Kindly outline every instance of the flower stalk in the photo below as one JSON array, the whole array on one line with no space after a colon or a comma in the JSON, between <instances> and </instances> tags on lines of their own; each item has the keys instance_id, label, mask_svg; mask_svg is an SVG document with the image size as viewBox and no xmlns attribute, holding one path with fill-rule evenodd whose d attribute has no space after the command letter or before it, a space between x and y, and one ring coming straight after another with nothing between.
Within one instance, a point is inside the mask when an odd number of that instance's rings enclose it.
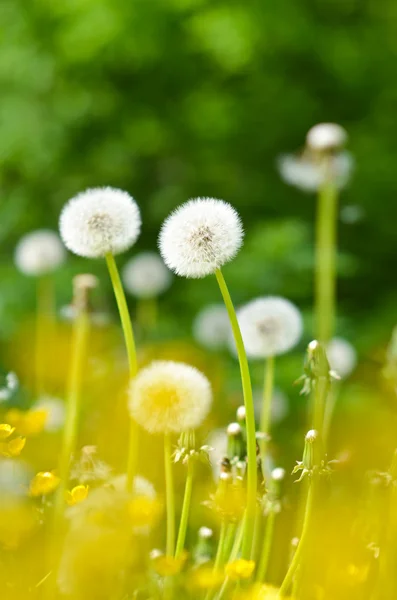
<instances>
[{"instance_id":1,"label":"flower stalk","mask_svg":"<svg viewBox=\"0 0 397 600\"><path fill-rule=\"evenodd\" d=\"M263 401L260 422L260 431L263 436L260 442L262 461L263 462L266 456L267 445L270 428L271 414L271 406L273 393L275 362L274 356L269 356L266 360L264 386Z\"/></svg>"}]
</instances>

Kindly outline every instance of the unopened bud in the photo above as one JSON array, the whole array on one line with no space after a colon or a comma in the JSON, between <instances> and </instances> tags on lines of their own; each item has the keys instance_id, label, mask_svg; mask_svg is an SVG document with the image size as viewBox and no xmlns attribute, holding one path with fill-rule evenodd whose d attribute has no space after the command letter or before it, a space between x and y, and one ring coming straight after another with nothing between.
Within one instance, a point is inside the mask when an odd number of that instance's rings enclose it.
<instances>
[{"instance_id":1,"label":"unopened bud","mask_svg":"<svg viewBox=\"0 0 397 600\"><path fill-rule=\"evenodd\" d=\"M245 458L245 445L244 438L242 433L242 429L239 423L234 422L229 424L227 428L228 444L228 457L232 460L236 458L239 460Z\"/></svg>"},{"instance_id":2,"label":"unopened bud","mask_svg":"<svg viewBox=\"0 0 397 600\"><path fill-rule=\"evenodd\" d=\"M95 289L98 285L99 281L97 277L91 274L78 274L73 279L73 305L74 309L78 312L83 311L88 311L91 309L90 300L90 295L93 289Z\"/></svg>"},{"instance_id":3,"label":"unopened bud","mask_svg":"<svg viewBox=\"0 0 397 600\"><path fill-rule=\"evenodd\" d=\"M246 415L246 410L244 405L240 405L242 406L239 406L236 413L237 419L240 422L245 423Z\"/></svg>"},{"instance_id":4,"label":"unopened bud","mask_svg":"<svg viewBox=\"0 0 397 600\"><path fill-rule=\"evenodd\" d=\"M302 462L305 470L312 472L315 467L320 467L323 457L321 447L321 442L319 434L316 430L313 429L308 432L305 437L305 443Z\"/></svg>"}]
</instances>

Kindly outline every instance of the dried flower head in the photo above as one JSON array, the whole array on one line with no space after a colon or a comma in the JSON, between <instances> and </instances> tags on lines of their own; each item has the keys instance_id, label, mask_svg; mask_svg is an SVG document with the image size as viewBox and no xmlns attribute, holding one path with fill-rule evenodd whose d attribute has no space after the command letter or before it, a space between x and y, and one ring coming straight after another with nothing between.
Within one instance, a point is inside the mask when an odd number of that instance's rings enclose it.
<instances>
[{"instance_id":1,"label":"dried flower head","mask_svg":"<svg viewBox=\"0 0 397 600\"><path fill-rule=\"evenodd\" d=\"M33 276L45 275L54 271L65 261L66 253L59 236L54 231L42 229L34 231L22 237L16 247L15 252L15 263L18 269L26 275Z\"/></svg>"},{"instance_id":2,"label":"dried flower head","mask_svg":"<svg viewBox=\"0 0 397 600\"><path fill-rule=\"evenodd\" d=\"M202 373L192 366L171 361L157 361L140 371L131 384L129 406L131 415L143 428L152 433L180 432L185 430L198 428L208 413L212 402L212 393L209 381Z\"/></svg>"},{"instance_id":3,"label":"dried flower head","mask_svg":"<svg viewBox=\"0 0 397 600\"><path fill-rule=\"evenodd\" d=\"M212 304L203 308L196 316L193 323L193 334L195 339L203 346L213 350L222 348L226 346L230 335L230 324L227 313L224 305L216 304Z\"/></svg>"},{"instance_id":4,"label":"dried flower head","mask_svg":"<svg viewBox=\"0 0 397 600\"><path fill-rule=\"evenodd\" d=\"M133 295L139 298L152 298L158 296L170 287L172 280L172 273L165 265L161 257L156 252L142 252L129 260L124 267L122 273L123 280L126 290Z\"/></svg>"},{"instance_id":5,"label":"dried flower head","mask_svg":"<svg viewBox=\"0 0 397 600\"><path fill-rule=\"evenodd\" d=\"M139 236L141 225L141 219L139 209L135 201L127 192L109 187L87 189L70 200L64 207L60 217L60 230L61 236L67 248L74 253L89 258L104 257L107 253L118 254L124 252L134 244Z\"/></svg>"},{"instance_id":6,"label":"dried flower head","mask_svg":"<svg viewBox=\"0 0 397 600\"><path fill-rule=\"evenodd\" d=\"M253 358L262 358L282 354L294 347L299 341L302 334L302 317L296 306L284 298L270 296L254 300L242 307L237 314L247 355Z\"/></svg>"},{"instance_id":7,"label":"dried flower head","mask_svg":"<svg viewBox=\"0 0 397 600\"><path fill-rule=\"evenodd\" d=\"M325 152L339 149L345 145L347 141L347 133L343 127L334 123L321 123L312 127L307 134L306 141L307 145L311 150Z\"/></svg>"},{"instance_id":8,"label":"dried flower head","mask_svg":"<svg viewBox=\"0 0 397 600\"><path fill-rule=\"evenodd\" d=\"M357 363L357 356L355 348L346 340L339 337L335 337L327 344L326 352L330 367L334 371L342 378L348 377L355 367Z\"/></svg>"},{"instance_id":9,"label":"dried flower head","mask_svg":"<svg viewBox=\"0 0 397 600\"><path fill-rule=\"evenodd\" d=\"M159 238L159 246L161 254L167 266L178 275L193 278L201 278L213 273L219 268L234 258L242 244L243 236L243 230L240 217L232 206L224 201L211 198L198 198L189 201L179 207L167 218L162 227Z\"/></svg>"}]
</instances>

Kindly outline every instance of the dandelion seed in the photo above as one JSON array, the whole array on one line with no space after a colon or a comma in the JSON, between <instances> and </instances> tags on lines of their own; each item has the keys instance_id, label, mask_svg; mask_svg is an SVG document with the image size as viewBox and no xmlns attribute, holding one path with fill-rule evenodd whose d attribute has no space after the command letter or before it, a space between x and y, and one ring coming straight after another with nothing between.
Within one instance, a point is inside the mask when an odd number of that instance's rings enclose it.
<instances>
[{"instance_id":1,"label":"dandelion seed","mask_svg":"<svg viewBox=\"0 0 397 600\"><path fill-rule=\"evenodd\" d=\"M129 293L138 298L153 298L158 296L164 292L170 287L172 280L172 274L158 254L154 252L143 252L130 259L123 268L122 275L123 281L126 289Z\"/></svg>"},{"instance_id":2,"label":"dandelion seed","mask_svg":"<svg viewBox=\"0 0 397 600\"><path fill-rule=\"evenodd\" d=\"M109 187L87 189L68 201L63 210L60 217L60 230L61 236L67 248L74 253L89 258L103 257L109 253L115 255L123 252L130 248L136 241L139 235L141 226L141 219L139 209L135 201L127 192Z\"/></svg>"},{"instance_id":3,"label":"dandelion seed","mask_svg":"<svg viewBox=\"0 0 397 600\"><path fill-rule=\"evenodd\" d=\"M159 244L160 252L167 266L178 275L190 278L201 278L213 273L235 257L242 244L243 236L243 229L239 216L233 207L224 201L211 198L198 198L189 201L179 207L167 218L162 227L159 238Z\"/></svg>"},{"instance_id":4,"label":"dandelion seed","mask_svg":"<svg viewBox=\"0 0 397 600\"><path fill-rule=\"evenodd\" d=\"M77 481L81 484L86 484L92 482L100 482L105 481L110 477L111 471L111 467L101 460L97 458L97 450L96 446L84 446L81 450L80 457L72 465L70 474L70 478Z\"/></svg>"},{"instance_id":5,"label":"dandelion seed","mask_svg":"<svg viewBox=\"0 0 397 600\"><path fill-rule=\"evenodd\" d=\"M137 377L133 380L130 389L130 396L129 407L131 415L143 428L152 433L161 433L180 432L198 427L208 414L212 401L212 393L210 384L207 378L195 368L186 364L169 361L159 361L153 363L138 373Z\"/></svg>"},{"instance_id":6,"label":"dandelion seed","mask_svg":"<svg viewBox=\"0 0 397 600\"><path fill-rule=\"evenodd\" d=\"M341 377L345 378L349 376L356 366L357 362L357 354L355 348L346 340L339 337L334 337L327 345L326 352L330 367L334 371Z\"/></svg>"},{"instance_id":7,"label":"dandelion seed","mask_svg":"<svg viewBox=\"0 0 397 600\"><path fill-rule=\"evenodd\" d=\"M283 298L270 296L254 300L242 307L237 314L247 355L257 359L282 354L293 348L299 341L302 334L302 319L299 310L290 302Z\"/></svg>"},{"instance_id":8,"label":"dandelion seed","mask_svg":"<svg viewBox=\"0 0 397 600\"><path fill-rule=\"evenodd\" d=\"M26 275L33 276L41 276L55 271L66 259L66 252L58 235L52 231L43 229L31 232L21 238L15 250L15 263L18 269Z\"/></svg>"},{"instance_id":9,"label":"dandelion seed","mask_svg":"<svg viewBox=\"0 0 397 600\"><path fill-rule=\"evenodd\" d=\"M35 475L30 484L29 491L29 495L33 497L45 496L52 493L58 486L60 482L60 478L56 476L53 472L50 472L39 472Z\"/></svg>"},{"instance_id":10,"label":"dandelion seed","mask_svg":"<svg viewBox=\"0 0 397 600\"><path fill-rule=\"evenodd\" d=\"M203 346L210 349L221 349L227 345L230 335L230 324L227 313L224 305L217 304L213 304L205 307L198 313L193 323L193 337Z\"/></svg>"}]
</instances>

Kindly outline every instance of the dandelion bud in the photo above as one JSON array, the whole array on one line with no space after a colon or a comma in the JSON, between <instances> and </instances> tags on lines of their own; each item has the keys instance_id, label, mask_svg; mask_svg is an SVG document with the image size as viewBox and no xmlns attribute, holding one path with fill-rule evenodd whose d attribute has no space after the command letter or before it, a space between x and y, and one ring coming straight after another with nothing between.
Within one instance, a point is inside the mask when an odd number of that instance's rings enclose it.
<instances>
[{"instance_id":1,"label":"dandelion bud","mask_svg":"<svg viewBox=\"0 0 397 600\"><path fill-rule=\"evenodd\" d=\"M94 289L98 286L99 282L98 278L91 274L78 274L73 279L73 307L78 314L81 311L86 311L90 310L90 295L93 289Z\"/></svg>"},{"instance_id":2,"label":"dandelion bud","mask_svg":"<svg viewBox=\"0 0 397 600\"><path fill-rule=\"evenodd\" d=\"M212 273L234 258L242 244L243 230L239 215L231 205L221 200L210 198L198 198L189 201L178 208L167 218L162 227L159 238L159 244L160 252L167 266L178 275L190 278L201 278Z\"/></svg>"},{"instance_id":3,"label":"dandelion bud","mask_svg":"<svg viewBox=\"0 0 397 600\"><path fill-rule=\"evenodd\" d=\"M26 275L35 276L45 275L54 271L65 261L66 253L59 237L54 231L44 229L31 232L20 239L15 251L15 262L18 269Z\"/></svg>"},{"instance_id":4,"label":"dandelion bud","mask_svg":"<svg viewBox=\"0 0 397 600\"><path fill-rule=\"evenodd\" d=\"M333 123L322 123L312 127L307 134L306 141L307 145L311 150L321 152L327 152L337 150L343 147L347 141L347 134L344 128L337 124Z\"/></svg>"},{"instance_id":5,"label":"dandelion bud","mask_svg":"<svg viewBox=\"0 0 397 600\"><path fill-rule=\"evenodd\" d=\"M329 374L330 368L324 346L316 340L311 341L309 344L307 350L306 362L305 367L305 371L311 378L316 379L323 377L328 378Z\"/></svg>"},{"instance_id":6,"label":"dandelion bud","mask_svg":"<svg viewBox=\"0 0 397 600\"><path fill-rule=\"evenodd\" d=\"M59 224L61 236L67 248L75 254L89 258L102 257L109 253L118 254L128 250L136 241L139 235L141 226L141 219L139 209L135 201L127 192L109 187L87 189L68 201L61 214Z\"/></svg>"},{"instance_id":7,"label":"dandelion bud","mask_svg":"<svg viewBox=\"0 0 397 600\"><path fill-rule=\"evenodd\" d=\"M196 563L201 564L205 562L210 560L213 554L213 530L209 528L204 526L199 529L198 534L198 540L195 548L193 552L193 556Z\"/></svg>"},{"instance_id":8,"label":"dandelion bud","mask_svg":"<svg viewBox=\"0 0 397 600\"><path fill-rule=\"evenodd\" d=\"M238 422L243 423L245 423L246 415L246 410L244 405L242 405L238 407L236 414Z\"/></svg>"},{"instance_id":9,"label":"dandelion bud","mask_svg":"<svg viewBox=\"0 0 397 600\"><path fill-rule=\"evenodd\" d=\"M157 361L140 371L131 384L129 408L131 416L145 429L152 433L161 433L180 432L199 427L209 412L212 402L212 391L208 379L194 367L181 363L170 361Z\"/></svg>"},{"instance_id":10,"label":"dandelion bud","mask_svg":"<svg viewBox=\"0 0 397 600\"><path fill-rule=\"evenodd\" d=\"M246 455L246 451L242 429L239 423L232 423L227 426L228 446L228 457L232 460L236 458L239 460L244 458Z\"/></svg>"},{"instance_id":11,"label":"dandelion bud","mask_svg":"<svg viewBox=\"0 0 397 600\"><path fill-rule=\"evenodd\" d=\"M299 310L289 301L280 297L266 297L254 300L245 305L238 311L237 315L245 347L248 355L253 358L263 358L285 353L297 344L302 334L302 319Z\"/></svg>"},{"instance_id":12,"label":"dandelion bud","mask_svg":"<svg viewBox=\"0 0 397 600\"><path fill-rule=\"evenodd\" d=\"M319 468L323 459L322 446L319 434L316 430L310 430L305 437L305 443L303 457L302 462L303 468L311 472L316 468Z\"/></svg>"},{"instance_id":13,"label":"dandelion bud","mask_svg":"<svg viewBox=\"0 0 397 600\"><path fill-rule=\"evenodd\" d=\"M154 252L143 252L130 259L123 268L122 275L123 281L126 289L129 293L138 298L153 298L158 296L170 287L172 280L172 274L166 266L160 256Z\"/></svg>"}]
</instances>

